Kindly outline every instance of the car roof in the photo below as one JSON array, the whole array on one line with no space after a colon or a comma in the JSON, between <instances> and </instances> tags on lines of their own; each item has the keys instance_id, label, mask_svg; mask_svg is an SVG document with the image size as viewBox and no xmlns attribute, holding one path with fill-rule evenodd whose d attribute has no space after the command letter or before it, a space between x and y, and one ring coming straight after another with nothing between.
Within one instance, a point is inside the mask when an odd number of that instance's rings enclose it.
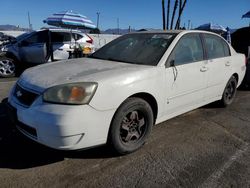
<instances>
[{"instance_id":1,"label":"car roof","mask_svg":"<svg viewBox=\"0 0 250 188\"><path fill-rule=\"evenodd\" d=\"M140 31L135 33L143 33L148 34L146 33L150 34L165 33L170 33L177 34L183 31L184 30L165 30L167 31L162 30L152 31L154 30L150 31Z\"/></svg>"},{"instance_id":2,"label":"car roof","mask_svg":"<svg viewBox=\"0 0 250 188\"><path fill-rule=\"evenodd\" d=\"M155 31L151 30L153 31L145 31L133 32L135 33L139 34L137 33L148 34L146 33L151 34L159 34L164 33L175 34L184 33L182 34L187 33L207 33L211 34L218 35L218 34L212 32L200 30L159 30Z\"/></svg>"},{"instance_id":3,"label":"car roof","mask_svg":"<svg viewBox=\"0 0 250 188\"><path fill-rule=\"evenodd\" d=\"M60 28L42 28L44 29L37 30L37 32L40 31L48 30L54 32L64 32L75 33L84 34L82 31L78 30Z\"/></svg>"},{"instance_id":4,"label":"car roof","mask_svg":"<svg viewBox=\"0 0 250 188\"><path fill-rule=\"evenodd\" d=\"M163 33L168 34L172 34L179 35L179 34L183 35L189 33L202 33L215 35L220 37L222 38L224 38L219 35L215 33L207 31L199 30L164 30L166 31L162 30L158 30L156 31L142 31L130 33L128 34L165 34Z\"/></svg>"}]
</instances>

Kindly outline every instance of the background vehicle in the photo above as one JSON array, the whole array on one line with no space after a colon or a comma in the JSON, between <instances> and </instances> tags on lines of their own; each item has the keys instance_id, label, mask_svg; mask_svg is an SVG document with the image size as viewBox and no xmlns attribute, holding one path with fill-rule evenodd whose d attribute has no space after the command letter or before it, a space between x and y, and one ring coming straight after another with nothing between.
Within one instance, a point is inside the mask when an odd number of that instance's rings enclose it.
<instances>
[{"instance_id":1,"label":"background vehicle","mask_svg":"<svg viewBox=\"0 0 250 188\"><path fill-rule=\"evenodd\" d=\"M26 64L33 65L70 58L70 55L77 49L81 51L85 49L86 53L92 53L94 49L93 41L91 37L85 34L80 31L75 30L57 29L46 29L29 33L25 33L19 36L8 44L2 47L2 54L0 58L0 76L5 77L9 77L14 76L18 68L22 68Z\"/></svg>"},{"instance_id":2,"label":"background vehicle","mask_svg":"<svg viewBox=\"0 0 250 188\"><path fill-rule=\"evenodd\" d=\"M149 135L152 126L166 120L215 101L219 101L222 106L230 105L233 101L237 88L242 81L245 73L245 58L243 54L239 54L220 36L209 32L201 31L173 31L171 32L143 32L124 35L112 41L98 50L89 57L59 62L36 67L25 71L14 86L8 100L10 111L17 127L23 134L37 142L56 149L69 150L82 149L108 143L120 154L126 154L141 148Z\"/></svg>"},{"instance_id":3,"label":"background vehicle","mask_svg":"<svg viewBox=\"0 0 250 188\"><path fill-rule=\"evenodd\" d=\"M15 37L9 35L3 34L5 33L0 32L0 50L1 50L3 46L9 43L14 40L15 40Z\"/></svg>"},{"instance_id":4,"label":"background vehicle","mask_svg":"<svg viewBox=\"0 0 250 188\"><path fill-rule=\"evenodd\" d=\"M250 56L249 52L250 46L250 27L245 27L237 30L233 33L232 34L232 45L237 52L245 54L246 57L248 58L246 62L247 64L247 68L245 76L243 81L242 84L243 87L249 87L250 85Z\"/></svg>"}]
</instances>

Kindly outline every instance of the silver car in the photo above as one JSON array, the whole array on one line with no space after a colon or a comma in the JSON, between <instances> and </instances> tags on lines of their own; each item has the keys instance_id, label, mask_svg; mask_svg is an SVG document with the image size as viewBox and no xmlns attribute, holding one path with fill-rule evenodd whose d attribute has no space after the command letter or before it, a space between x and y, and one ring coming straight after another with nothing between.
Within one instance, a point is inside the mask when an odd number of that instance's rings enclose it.
<instances>
[{"instance_id":1,"label":"silver car","mask_svg":"<svg viewBox=\"0 0 250 188\"><path fill-rule=\"evenodd\" d=\"M24 68L27 64L32 66L58 60L69 59L73 53L76 48L80 50L86 50L87 48L87 53L92 53L94 49L93 40L91 37L86 34L76 30L56 29L46 29L23 34L17 37L16 40L12 40L9 44L5 45L1 50L0 59L0 77L13 77L19 68Z\"/></svg>"}]
</instances>

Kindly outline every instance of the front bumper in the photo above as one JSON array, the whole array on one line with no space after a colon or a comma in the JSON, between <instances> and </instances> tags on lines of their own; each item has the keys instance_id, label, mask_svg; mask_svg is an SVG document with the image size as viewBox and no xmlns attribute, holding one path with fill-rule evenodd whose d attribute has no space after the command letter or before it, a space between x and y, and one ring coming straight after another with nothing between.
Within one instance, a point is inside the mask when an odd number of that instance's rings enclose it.
<instances>
[{"instance_id":1,"label":"front bumper","mask_svg":"<svg viewBox=\"0 0 250 188\"><path fill-rule=\"evenodd\" d=\"M39 96L30 107L22 107L14 97L10 97L8 101L12 109L12 118L16 117L15 123L17 127L24 135L37 142L55 149L66 150L73 150L82 149L99 145L106 144L110 123L115 112L115 110L103 111L99 111L88 105L63 105L44 103Z\"/></svg>"}]
</instances>

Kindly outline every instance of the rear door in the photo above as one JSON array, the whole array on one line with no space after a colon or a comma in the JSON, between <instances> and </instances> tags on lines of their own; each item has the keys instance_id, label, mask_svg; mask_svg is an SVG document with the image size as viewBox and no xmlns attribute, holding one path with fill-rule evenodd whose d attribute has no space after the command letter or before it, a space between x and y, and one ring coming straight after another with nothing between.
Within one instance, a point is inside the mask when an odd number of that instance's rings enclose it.
<instances>
[{"instance_id":1,"label":"rear door","mask_svg":"<svg viewBox=\"0 0 250 188\"><path fill-rule=\"evenodd\" d=\"M170 66L166 70L166 89L167 99L166 112L167 114L180 113L184 112L198 106L202 103L204 98L205 84L205 75L206 70L203 70L205 62L204 57L204 52L200 35L197 33L190 33L183 36L178 42L172 52L167 62L167 66Z\"/></svg>"},{"instance_id":2,"label":"rear door","mask_svg":"<svg viewBox=\"0 0 250 188\"><path fill-rule=\"evenodd\" d=\"M52 31L51 34L51 39L53 50L53 56L54 60L59 60L68 59L69 57L70 48L71 42L71 34L68 32L64 32Z\"/></svg>"},{"instance_id":3,"label":"rear door","mask_svg":"<svg viewBox=\"0 0 250 188\"><path fill-rule=\"evenodd\" d=\"M207 61L205 66L207 70L207 78L206 82L207 88L205 94L205 99L208 100L222 95L224 89L227 82L231 76L232 64L232 59L230 54L230 50L228 45L223 39L218 36L210 34L203 34L205 47L206 47Z\"/></svg>"}]
</instances>

